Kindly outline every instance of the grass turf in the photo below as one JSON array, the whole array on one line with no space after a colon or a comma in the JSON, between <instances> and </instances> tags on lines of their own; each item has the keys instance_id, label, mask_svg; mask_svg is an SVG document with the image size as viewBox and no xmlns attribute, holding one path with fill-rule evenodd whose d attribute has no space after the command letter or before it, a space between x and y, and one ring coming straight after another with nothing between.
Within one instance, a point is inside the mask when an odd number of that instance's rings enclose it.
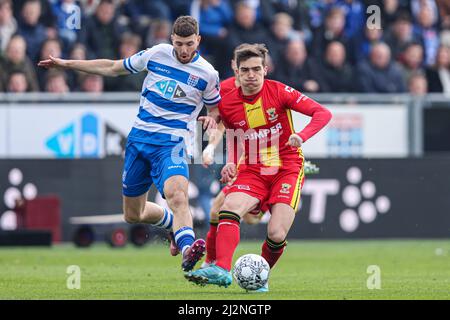
<instances>
[{"instance_id":1,"label":"grass turf","mask_svg":"<svg viewBox=\"0 0 450 320\"><path fill-rule=\"evenodd\" d=\"M169 254L167 246L162 244L150 244L142 248L129 247L113 249L103 245L96 245L87 249L78 249L69 244L55 246L51 248L0 248L0 299L166 299L175 300L198 299L233 300L253 299L439 299L450 299L450 240L382 240L372 241L343 241L290 241L284 254L270 276L270 292L265 294L246 293L234 283L227 289L213 286L200 287L186 281L180 268L180 257L173 258ZM68 265L78 265L81 270L81 288L69 290L66 283L69 276L66 272ZM381 273L381 289L368 290L366 281L370 276L366 269L371 265L379 266ZM234 259L245 253L260 253L260 242L242 242L238 248Z\"/></svg>"}]
</instances>

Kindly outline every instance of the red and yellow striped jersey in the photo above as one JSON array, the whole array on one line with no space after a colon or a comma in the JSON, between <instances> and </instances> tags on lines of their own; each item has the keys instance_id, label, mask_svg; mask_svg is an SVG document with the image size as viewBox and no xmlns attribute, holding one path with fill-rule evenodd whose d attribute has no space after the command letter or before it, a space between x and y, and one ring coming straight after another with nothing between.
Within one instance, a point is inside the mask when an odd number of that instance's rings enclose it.
<instances>
[{"instance_id":1,"label":"red and yellow striped jersey","mask_svg":"<svg viewBox=\"0 0 450 320\"><path fill-rule=\"evenodd\" d=\"M314 135L328 123L331 117L331 113L317 102L294 89L279 82L265 79L261 92L253 96L244 96L241 88L234 89L223 96L219 106L221 118L227 129L227 140L229 161L235 162L243 152L245 156L245 164L256 164L266 166L283 166L283 163L301 161L302 157L301 148L297 148L286 145L291 134L295 133L292 121L291 109L312 117L310 123L298 134L304 142ZM244 146L244 150L240 150L239 146Z\"/></svg>"}]
</instances>

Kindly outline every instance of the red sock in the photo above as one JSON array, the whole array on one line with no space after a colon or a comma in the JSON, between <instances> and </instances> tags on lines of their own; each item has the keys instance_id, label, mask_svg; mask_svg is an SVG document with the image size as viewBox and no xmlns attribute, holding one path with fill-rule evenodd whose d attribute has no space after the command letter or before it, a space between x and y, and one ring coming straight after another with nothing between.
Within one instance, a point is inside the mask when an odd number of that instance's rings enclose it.
<instances>
[{"instance_id":1,"label":"red sock","mask_svg":"<svg viewBox=\"0 0 450 320\"><path fill-rule=\"evenodd\" d=\"M210 222L210 227L206 237L206 255L205 262L210 263L216 260L216 236L218 224L217 222Z\"/></svg>"},{"instance_id":2,"label":"red sock","mask_svg":"<svg viewBox=\"0 0 450 320\"><path fill-rule=\"evenodd\" d=\"M234 252L240 240L240 219L239 215L229 211L221 211L219 214L219 223L217 231L216 242L216 265L225 269L229 271L231 270L231 265Z\"/></svg>"},{"instance_id":3,"label":"red sock","mask_svg":"<svg viewBox=\"0 0 450 320\"><path fill-rule=\"evenodd\" d=\"M273 241L268 238L265 239L267 240L263 243L262 248L262 252L261 256L266 259L271 269L276 263L281 256L283 252L286 245L286 240L285 240L281 242L277 243Z\"/></svg>"}]
</instances>

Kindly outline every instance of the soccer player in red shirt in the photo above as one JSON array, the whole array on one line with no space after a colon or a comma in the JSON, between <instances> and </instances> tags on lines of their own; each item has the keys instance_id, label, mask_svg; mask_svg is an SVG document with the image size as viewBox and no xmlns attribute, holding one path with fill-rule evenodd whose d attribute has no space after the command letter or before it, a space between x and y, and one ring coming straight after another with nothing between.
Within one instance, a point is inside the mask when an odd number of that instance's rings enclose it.
<instances>
[{"instance_id":1,"label":"soccer player in red shirt","mask_svg":"<svg viewBox=\"0 0 450 320\"><path fill-rule=\"evenodd\" d=\"M272 268L283 252L288 232L293 223L298 206L304 178L304 159L300 146L326 125L331 118L331 113L318 103L294 89L279 82L264 79L267 73L264 55L257 44L240 50L236 53L237 73L241 86L226 94L219 105L220 116L227 129L228 162L222 170L222 182L229 182L237 176L225 198L224 203L219 213L219 222L216 241L216 261L215 265L184 274L188 280L200 284L212 284L228 287L232 281L230 270L234 252L240 240L240 220L245 214L258 208L261 204L266 203L270 206L271 216L269 221L267 238L262 247L262 255ZM301 132L295 133L292 121L291 109L313 118ZM240 146L243 146L244 163L240 163L239 173L236 169ZM269 291L267 287L260 291Z\"/></svg>"},{"instance_id":2,"label":"soccer player in red shirt","mask_svg":"<svg viewBox=\"0 0 450 320\"><path fill-rule=\"evenodd\" d=\"M215 247L217 227L219 222L219 211L230 188L231 180L219 193L214 199L210 211L210 226L206 238L206 255L205 260L202 265L202 268L207 267L214 263L216 259L216 251ZM208 145L203 152L202 158L204 166L206 167L214 162L214 151L215 149L222 139L226 128L221 120L217 129L210 137ZM235 48L233 54L233 58L231 61L231 68L235 75L224 80L220 84L220 95L223 96L240 86L237 76L237 69L235 55L237 51L251 45L247 43L243 43ZM257 224L267 208L263 208L260 212L244 215L244 221L249 224ZM265 46L261 47L265 50Z\"/></svg>"}]
</instances>

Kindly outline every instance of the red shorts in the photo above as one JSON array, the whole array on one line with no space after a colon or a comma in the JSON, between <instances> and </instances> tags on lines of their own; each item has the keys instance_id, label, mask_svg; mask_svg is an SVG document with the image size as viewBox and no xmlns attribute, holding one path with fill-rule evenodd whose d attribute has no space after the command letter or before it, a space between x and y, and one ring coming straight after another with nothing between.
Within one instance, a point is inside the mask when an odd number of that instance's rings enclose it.
<instances>
[{"instance_id":1,"label":"red shorts","mask_svg":"<svg viewBox=\"0 0 450 320\"><path fill-rule=\"evenodd\" d=\"M270 207L268 203L266 202L265 202L260 205L254 210L248 213L255 215L262 213L260 212L265 213L265 212L270 210ZM232 185L230 184L223 187L222 192L223 192L225 196L229 193L232 192Z\"/></svg>"},{"instance_id":2,"label":"red shorts","mask_svg":"<svg viewBox=\"0 0 450 320\"><path fill-rule=\"evenodd\" d=\"M300 199L301 189L304 182L304 171L302 163L295 163L289 166L282 167L270 174L263 174L266 168L255 167L247 166L239 171L236 179L231 186L227 186L226 194L234 192L242 192L247 194L260 200L260 205L258 209L267 210L272 205L276 203L285 203L292 207L297 212Z\"/></svg>"}]
</instances>

